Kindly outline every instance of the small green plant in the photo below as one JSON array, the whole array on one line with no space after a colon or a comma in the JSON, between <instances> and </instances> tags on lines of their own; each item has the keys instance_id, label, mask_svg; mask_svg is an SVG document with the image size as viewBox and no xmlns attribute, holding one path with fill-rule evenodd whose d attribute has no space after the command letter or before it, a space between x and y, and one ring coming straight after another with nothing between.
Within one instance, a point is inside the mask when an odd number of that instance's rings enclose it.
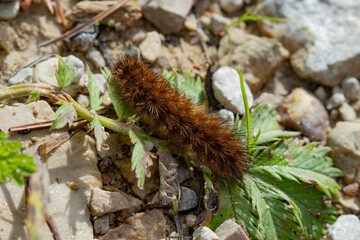
<instances>
[{"instance_id":1,"label":"small green plant","mask_svg":"<svg viewBox=\"0 0 360 240\"><path fill-rule=\"evenodd\" d=\"M65 88L69 86L75 78L77 75L77 73L72 73L72 64L70 60L69 61L68 60L69 64L67 68L64 61L61 57L62 56L57 55L58 59L58 71L55 75L57 81L60 88Z\"/></svg>"},{"instance_id":2,"label":"small green plant","mask_svg":"<svg viewBox=\"0 0 360 240\"><path fill-rule=\"evenodd\" d=\"M320 239L325 232L324 224L334 222L338 213L336 208L331 205L331 200L338 194L339 186L332 177L342 176L342 172L338 169L333 167L333 161L325 155L331 150L327 147L318 147L316 142L307 144L299 143L291 139L284 141L284 137L297 136L295 132L279 131L276 119L275 107L269 107L265 104L257 106L250 116L248 106L245 101L246 115L240 122L238 118L235 124L235 130L239 136L247 130L248 134L247 138L249 151L250 167L249 172L244 174L243 181L235 180L225 181L221 179L216 179L215 183L220 194L220 206L210 225L211 229L215 229L228 218L234 218L239 223L244 223L251 237L257 239L298 239L302 236L307 238ZM243 82L242 73L238 70L241 82ZM252 132L257 134L252 140ZM245 91L242 83L240 88Z\"/></svg>"},{"instance_id":3,"label":"small green plant","mask_svg":"<svg viewBox=\"0 0 360 240\"><path fill-rule=\"evenodd\" d=\"M29 176L36 171L36 165L34 162L32 157L18 151L23 147L19 141L8 141L6 136L4 132L0 131L0 181L4 182L10 179L19 185L24 185L24 176Z\"/></svg>"}]
</instances>

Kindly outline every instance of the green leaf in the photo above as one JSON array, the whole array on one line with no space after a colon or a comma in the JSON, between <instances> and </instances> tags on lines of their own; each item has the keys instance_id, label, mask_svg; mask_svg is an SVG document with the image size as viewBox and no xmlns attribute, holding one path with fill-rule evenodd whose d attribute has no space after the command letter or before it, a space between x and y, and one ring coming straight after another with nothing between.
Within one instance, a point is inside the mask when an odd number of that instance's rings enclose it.
<instances>
[{"instance_id":1,"label":"green leaf","mask_svg":"<svg viewBox=\"0 0 360 240\"><path fill-rule=\"evenodd\" d=\"M58 59L58 72L56 73L55 74L58 84L60 88L65 88L69 86L75 78L77 75L77 73L72 73L72 64L70 60L68 61L69 63L67 68L66 65L64 61L61 56L57 55Z\"/></svg>"},{"instance_id":2,"label":"green leaf","mask_svg":"<svg viewBox=\"0 0 360 240\"><path fill-rule=\"evenodd\" d=\"M6 141L7 137L4 132L0 131L0 181L4 182L10 179L19 185L24 185L24 176L29 176L36 171L36 165L34 162L32 157L25 154L19 152L19 149L23 147L19 141Z\"/></svg>"},{"instance_id":3,"label":"green leaf","mask_svg":"<svg viewBox=\"0 0 360 240\"><path fill-rule=\"evenodd\" d=\"M115 80L111 77L109 77L108 80L107 87L109 95L110 98L112 102L116 113L120 120L122 120L130 117L134 115L134 114L130 107L123 101L119 90L118 87L114 81Z\"/></svg>"},{"instance_id":4,"label":"green leaf","mask_svg":"<svg viewBox=\"0 0 360 240\"><path fill-rule=\"evenodd\" d=\"M98 115L95 115L93 120L91 123L93 130L94 128L94 132L96 143L96 148L99 153L100 153L108 149L108 145L105 144L105 142L108 137L108 136L105 131L105 129L101 124L97 116Z\"/></svg>"},{"instance_id":5,"label":"green leaf","mask_svg":"<svg viewBox=\"0 0 360 240\"><path fill-rule=\"evenodd\" d=\"M59 104L62 104L57 110L55 114L57 117L55 121L53 123L51 127L51 129L60 129L66 126L67 123L70 127L74 121L75 120L77 119L77 113L74 107L71 103L65 101L63 102L59 102Z\"/></svg>"},{"instance_id":6,"label":"green leaf","mask_svg":"<svg viewBox=\"0 0 360 240\"><path fill-rule=\"evenodd\" d=\"M138 180L138 187L142 190L145 182L145 177L149 177L151 176L150 169L149 169L152 165L152 161L150 151L153 147L152 143L146 141L143 137L132 130L130 130L129 135L132 143L135 144L134 148L132 152L131 162L132 164L131 171L135 171L135 175Z\"/></svg>"},{"instance_id":7,"label":"green leaf","mask_svg":"<svg viewBox=\"0 0 360 240\"><path fill-rule=\"evenodd\" d=\"M245 173L242 181L231 180L226 182L222 180L215 182L220 194L220 204L219 209L209 227L215 230L222 222L232 217L239 223L244 222L251 237L255 239L298 239L303 238L320 239L325 232L325 224L334 222L338 213L335 207L325 204L325 200L329 202L338 194L339 186L332 177L342 176L342 172L333 166L332 160L325 155L331 150L327 147L318 147L318 143L311 143L305 144L300 141L289 140L281 140L285 137L290 138L299 134L295 132L279 131L276 119L275 107L269 107L265 105L258 105L251 115L251 129L255 136L251 143L254 151L250 152L251 160L249 173ZM247 128L247 123L245 119L240 122L238 116L235 121L234 130L239 137Z\"/></svg>"},{"instance_id":8,"label":"green leaf","mask_svg":"<svg viewBox=\"0 0 360 240\"><path fill-rule=\"evenodd\" d=\"M37 92L32 92L28 95L30 95L28 99L26 100L25 104L26 104L39 100L40 96L41 95Z\"/></svg>"},{"instance_id":9,"label":"green leaf","mask_svg":"<svg viewBox=\"0 0 360 240\"><path fill-rule=\"evenodd\" d=\"M104 107L100 105L103 103L103 99L104 98L100 97L100 92L96 84L94 77L91 72L89 66L87 65L88 82L88 86L90 103L90 108L95 111L102 110Z\"/></svg>"},{"instance_id":10,"label":"green leaf","mask_svg":"<svg viewBox=\"0 0 360 240\"><path fill-rule=\"evenodd\" d=\"M185 71L185 75L178 74L175 69L171 74L166 70L163 71L163 75L164 77L172 87L176 88L178 91L182 93L187 97L194 103L200 105L204 103L205 89L204 91L200 77L197 77L195 80L192 76L191 72L187 69Z\"/></svg>"}]
</instances>

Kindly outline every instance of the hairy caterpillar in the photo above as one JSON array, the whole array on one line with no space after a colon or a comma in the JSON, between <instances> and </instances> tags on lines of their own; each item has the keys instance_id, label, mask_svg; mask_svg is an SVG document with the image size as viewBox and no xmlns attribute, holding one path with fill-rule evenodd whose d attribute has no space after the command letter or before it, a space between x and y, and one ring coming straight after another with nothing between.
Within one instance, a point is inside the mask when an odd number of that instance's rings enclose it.
<instances>
[{"instance_id":1,"label":"hairy caterpillar","mask_svg":"<svg viewBox=\"0 0 360 240\"><path fill-rule=\"evenodd\" d=\"M119 90L124 102L128 104L135 112L139 116L141 123L149 127L160 138L166 140L171 144L179 147L190 146L198 159L204 164L210 167L214 173L227 178L231 176L241 178L243 172L247 170L247 155L241 142L227 126L215 115L210 113L203 107L192 104L190 100L168 84L159 71L152 69L145 61L133 56L127 56L119 59L114 65L112 70L116 84L119 86Z\"/></svg>"}]
</instances>

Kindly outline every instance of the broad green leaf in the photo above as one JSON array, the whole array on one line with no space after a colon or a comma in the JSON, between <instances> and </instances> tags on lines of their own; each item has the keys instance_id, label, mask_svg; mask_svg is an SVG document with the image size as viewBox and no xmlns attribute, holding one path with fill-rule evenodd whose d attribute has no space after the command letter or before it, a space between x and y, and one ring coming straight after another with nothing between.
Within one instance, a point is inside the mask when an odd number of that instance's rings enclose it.
<instances>
[{"instance_id":1,"label":"broad green leaf","mask_svg":"<svg viewBox=\"0 0 360 240\"><path fill-rule=\"evenodd\" d=\"M19 141L6 141L7 137L4 132L0 131L0 181L4 182L10 179L19 185L24 185L24 176L29 176L36 171L36 165L34 162L32 157L18 151L23 147Z\"/></svg>"},{"instance_id":2,"label":"broad green leaf","mask_svg":"<svg viewBox=\"0 0 360 240\"><path fill-rule=\"evenodd\" d=\"M132 152L131 163L132 163L131 170L135 171L135 175L138 180L138 187L142 190L145 182L145 177L149 177L151 176L150 169L149 169L152 165L152 161L150 151L153 147L151 143L146 141L143 137L132 130L130 130L129 134L131 141L134 145L134 148Z\"/></svg>"},{"instance_id":3,"label":"broad green leaf","mask_svg":"<svg viewBox=\"0 0 360 240\"><path fill-rule=\"evenodd\" d=\"M100 105L103 103L103 99L104 98L100 97L100 92L96 84L94 77L91 72L89 66L87 66L88 82L89 97L90 103L90 108L95 111L102 110L104 107Z\"/></svg>"}]
</instances>

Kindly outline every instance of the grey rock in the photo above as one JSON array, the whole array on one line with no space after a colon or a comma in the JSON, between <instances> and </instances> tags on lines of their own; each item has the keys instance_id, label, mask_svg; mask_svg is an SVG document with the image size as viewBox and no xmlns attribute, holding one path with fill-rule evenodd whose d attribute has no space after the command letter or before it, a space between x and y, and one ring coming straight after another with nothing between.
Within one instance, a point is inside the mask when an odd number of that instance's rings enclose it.
<instances>
[{"instance_id":1,"label":"grey rock","mask_svg":"<svg viewBox=\"0 0 360 240\"><path fill-rule=\"evenodd\" d=\"M360 136L360 123L353 122L339 121L331 132L328 137L328 144L332 149L331 156L334 160L337 166L344 171L345 177L344 175L345 181L349 183L353 182L356 168L360 163L360 149L358 143Z\"/></svg>"},{"instance_id":2,"label":"grey rock","mask_svg":"<svg viewBox=\"0 0 360 240\"><path fill-rule=\"evenodd\" d=\"M343 89L345 95L348 99L353 100L358 100L360 97L360 84L358 80L358 79L351 77L353 78L348 78L343 81L341 85Z\"/></svg>"},{"instance_id":3,"label":"grey rock","mask_svg":"<svg viewBox=\"0 0 360 240\"><path fill-rule=\"evenodd\" d=\"M285 96L287 95L295 88L301 87L306 89L309 87L309 83L298 77L292 69L288 61L284 61L281 65L275 72L273 75L265 85L264 89L262 90L265 92L269 92L279 96Z\"/></svg>"},{"instance_id":4,"label":"grey rock","mask_svg":"<svg viewBox=\"0 0 360 240\"><path fill-rule=\"evenodd\" d=\"M257 14L273 17L279 17L291 20L299 24L288 24L265 21L259 21L258 23L263 34L273 37L281 41L286 48L290 50L293 54L290 59L292 65L296 73L303 78L308 78L315 82L332 87L337 85L347 76L359 77L360 59L360 14L359 16L360 6L357 0L349 0L345 2L341 0L331 0L327 1L317 0L302 1L294 0L266 0L257 5ZM342 29L339 31L334 31L334 29Z\"/></svg>"},{"instance_id":5,"label":"grey rock","mask_svg":"<svg viewBox=\"0 0 360 240\"><path fill-rule=\"evenodd\" d=\"M262 87L273 74L285 59L287 59L289 55L288 51L277 41L264 37L259 37L245 33L243 30L234 27L229 29L229 33L234 47L230 48L228 37L227 35L223 36L220 42L218 53L218 57L220 58L219 63L222 66L238 67L243 73L244 77L250 88L254 93L261 89Z\"/></svg>"},{"instance_id":6,"label":"grey rock","mask_svg":"<svg viewBox=\"0 0 360 240\"><path fill-rule=\"evenodd\" d=\"M340 113L339 115L339 110L337 109L332 109L330 113L330 116L329 117L332 124L336 123L338 121L339 117Z\"/></svg>"},{"instance_id":7,"label":"grey rock","mask_svg":"<svg viewBox=\"0 0 360 240\"><path fill-rule=\"evenodd\" d=\"M8 20L12 19L16 17L19 11L20 7L20 5L19 1L15 1L4 2L0 2L0 20Z\"/></svg>"},{"instance_id":8,"label":"grey rock","mask_svg":"<svg viewBox=\"0 0 360 240\"><path fill-rule=\"evenodd\" d=\"M360 222L357 216L355 215L341 215L332 226L331 225L327 231L327 235L326 240L358 240L360 237Z\"/></svg>"},{"instance_id":9,"label":"grey rock","mask_svg":"<svg viewBox=\"0 0 360 240\"><path fill-rule=\"evenodd\" d=\"M163 210L159 209L155 209L148 212L139 213L127 219L128 223L125 223L116 228L110 230L102 237L98 240L130 239L165 239L166 227L166 220L163 213Z\"/></svg>"},{"instance_id":10,"label":"grey rock","mask_svg":"<svg viewBox=\"0 0 360 240\"><path fill-rule=\"evenodd\" d=\"M218 235L220 239L225 240L230 240L234 239L241 240L248 240L249 238L245 232L240 225L236 223L233 219L229 219L224 222L216 229L215 233Z\"/></svg>"},{"instance_id":11,"label":"grey rock","mask_svg":"<svg viewBox=\"0 0 360 240\"><path fill-rule=\"evenodd\" d=\"M16 37L17 39L17 35L15 31L7 22L1 21L0 22L0 33L1 31L0 40L0 48L6 50L4 51L9 52L14 48L14 44Z\"/></svg>"},{"instance_id":12,"label":"grey rock","mask_svg":"<svg viewBox=\"0 0 360 240\"><path fill-rule=\"evenodd\" d=\"M198 218L193 214L189 214L185 216L185 220L186 226L190 228L195 226L196 222L196 218Z\"/></svg>"},{"instance_id":13,"label":"grey rock","mask_svg":"<svg viewBox=\"0 0 360 240\"><path fill-rule=\"evenodd\" d=\"M72 68L72 74L76 73L76 77L74 78L73 83L79 83L80 80L84 73L84 63L78 58L72 55L67 56L69 57L65 57L63 58L65 63L66 67L69 67L69 61L71 62Z\"/></svg>"},{"instance_id":14,"label":"grey rock","mask_svg":"<svg viewBox=\"0 0 360 240\"><path fill-rule=\"evenodd\" d=\"M187 180L191 179L193 177L193 173L190 171L188 166L181 164L180 164L177 169L177 174L176 179L179 185L180 184L181 184Z\"/></svg>"},{"instance_id":15,"label":"grey rock","mask_svg":"<svg viewBox=\"0 0 360 240\"><path fill-rule=\"evenodd\" d=\"M118 192L112 192L106 191L99 189L93 189L92 191L90 204L90 208L93 216L99 216L129 208L130 206L128 199Z\"/></svg>"},{"instance_id":16,"label":"grey rock","mask_svg":"<svg viewBox=\"0 0 360 240\"><path fill-rule=\"evenodd\" d=\"M185 187L181 187L181 195L178 205L179 203L179 211L186 211L196 207L198 203L198 198L196 192L191 189Z\"/></svg>"},{"instance_id":17,"label":"grey rock","mask_svg":"<svg viewBox=\"0 0 360 240\"><path fill-rule=\"evenodd\" d=\"M282 124L288 128L300 131L312 141L320 141L325 140L327 133L327 129L329 126L329 117L327 112L321 102L316 98L311 95L302 88L295 88L292 92L285 100L284 109L284 113L281 120Z\"/></svg>"},{"instance_id":18,"label":"grey rock","mask_svg":"<svg viewBox=\"0 0 360 240\"><path fill-rule=\"evenodd\" d=\"M282 105L284 101L283 97L275 95L270 93L264 92L259 97L255 99L254 104L256 106L260 104L267 104L271 106L280 106Z\"/></svg>"},{"instance_id":19,"label":"grey rock","mask_svg":"<svg viewBox=\"0 0 360 240\"><path fill-rule=\"evenodd\" d=\"M98 70L102 68L106 65L104 57L103 57L101 52L94 48L90 48L87 53L86 56L86 58L92 62Z\"/></svg>"},{"instance_id":20,"label":"grey rock","mask_svg":"<svg viewBox=\"0 0 360 240\"><path fill-rule=\"evenodd\" d=\"M230 111L226 109L220 109L222 110L218 111L217 115L223 120L230 126L233 126L234 124L235 118L233 112Z\"/></svg>"},{"instance_id":21,"label":"grey rock","mask_svg":"<svg viewBox=\"0 0 360 240\"><path fill-rule=\"evenodd\" d=\"M95 233L100 234L105 234L110 228L110 222L109 215L103 215L105 216L98 217L98 218L94 220L94 229Z\"/></svg>"},{"instance_id":22,"label":"grey rock","mask_svg":"<svg viewBox=\"0 0 360 240\"><path fill-rule=\"evenodd\" d=\"M220 240L220 239L212 230L207 227L201 227L197 229L196 229L193 234L193 240Z\"/></svg>"},{"instance_id":23,"label":"grey rock","mask_svg":"<svg viewBox=\"0 0 360 240\"><path fill-rule=\"evenodd\" d=\"M145 39L141 42L139 47L141 52L142 56L151 62L154 62L161 54L161 35L156 32L157 31L147 32Z\"/></svg>"},{"instance_id":24,"label":"grey rock","mask_svg":"<svg viewBox=\"0 0 360 240\"><path fill-rule=\"evenodd\" d=\"M180 31L183 26L184 21L192 6L194 0L153 0L148 2L142 6L143 12L144 17L149 21L155 25L161 32L165 34L176 33Z\"/></svg>"},{"instance_id":25,"label":"grey rock","mask_svg":"<svg viewBox=\"0 0 360 240\"><path fill-rule=\"evenodd\" d=\"M344 94L344 92L342 88L338 85L334 87L333 87L331 91L332 94L339 93L340 93Z\"/></svg>"},{"instance_id":26,"label":"grey rock","mask_svg":"<svg viewBox=\"0 0 360 240\"><path fill-rule=\"evenodd\" d=\"M225 17L219 14L215 13L211 15L211 23L210 27L212 31L214 34L218 34L219 32L224 30L227 24L228 25L231 21Z\"/></svg>"},{"instance_id":27,"label":"grey rock","mask_svg":"<svg viewBox=\"0 0 360 240\"><path fill-rule=\"evenodd\" d=\"M328 101L326 106L328 110L330 110L336 108L340 106L346 101L345 96L343 93L334 93Z\"/></svg>"},{"instance_id":28,"label":"grey rock","mask_svg":"<svg viewBox=\"0 0 360 240\"><path fill-rule=\"evenodd\" d=\"M347 121L351 121L356 119L356 113L355 111L348 103L344 102L339 109L340 116L342 120Z\"/></svg>"},{"instance_id":29,"label":"grey rock","mask_svg":"<svg viewBox=\"0 0 360 240\"><path fill-rule=\"evenodd\" d=\"M26 69L21 69L17 74L9 79L8 84L10 85L21 84L28 83L32 83L33 73L33 68L24 68Z\"/></svg>"},{"instance_id":30,"label":"grey rock","mask_svg":"<svg viewBox=\"0 0 360 240\"><path fill-rule=\"evenodd\" d=\"M323 86L322 88L321 86L317 88L314 92L315 95L319 100L324 101L327 99L327 95L325 90Z\"/></svg>"},{"instance_id":31,"label":"grey rock","mask_svg":"<svg viewBox=\"0 0 360 240\"><path fill-rule=\"evenodd\" d=\"M220 0L220 2L219 2L222 9L229 14L233 13L239 10L243 7L244 3L243 0Z\"/></svg>"},{"instance_id":32,"label":"grey rock","mask_svg":"<svg viewBox=\"0 0 360 240\"><path fill-rule=\"evenodd\" d=\"M212 78L213 82L212 83L214 91L214 95L217 100L226 108L231 111L235 113L239 113L243 115L245 111L242 94L240 86L240 79L238 73L234 68L223 66L214 73ZM250 108L254 101L252 92L248 86L245 81L245 89L247 96L248 104ZM243 79L246 80L246 77Z\"/></svg>"}]
</instances>

